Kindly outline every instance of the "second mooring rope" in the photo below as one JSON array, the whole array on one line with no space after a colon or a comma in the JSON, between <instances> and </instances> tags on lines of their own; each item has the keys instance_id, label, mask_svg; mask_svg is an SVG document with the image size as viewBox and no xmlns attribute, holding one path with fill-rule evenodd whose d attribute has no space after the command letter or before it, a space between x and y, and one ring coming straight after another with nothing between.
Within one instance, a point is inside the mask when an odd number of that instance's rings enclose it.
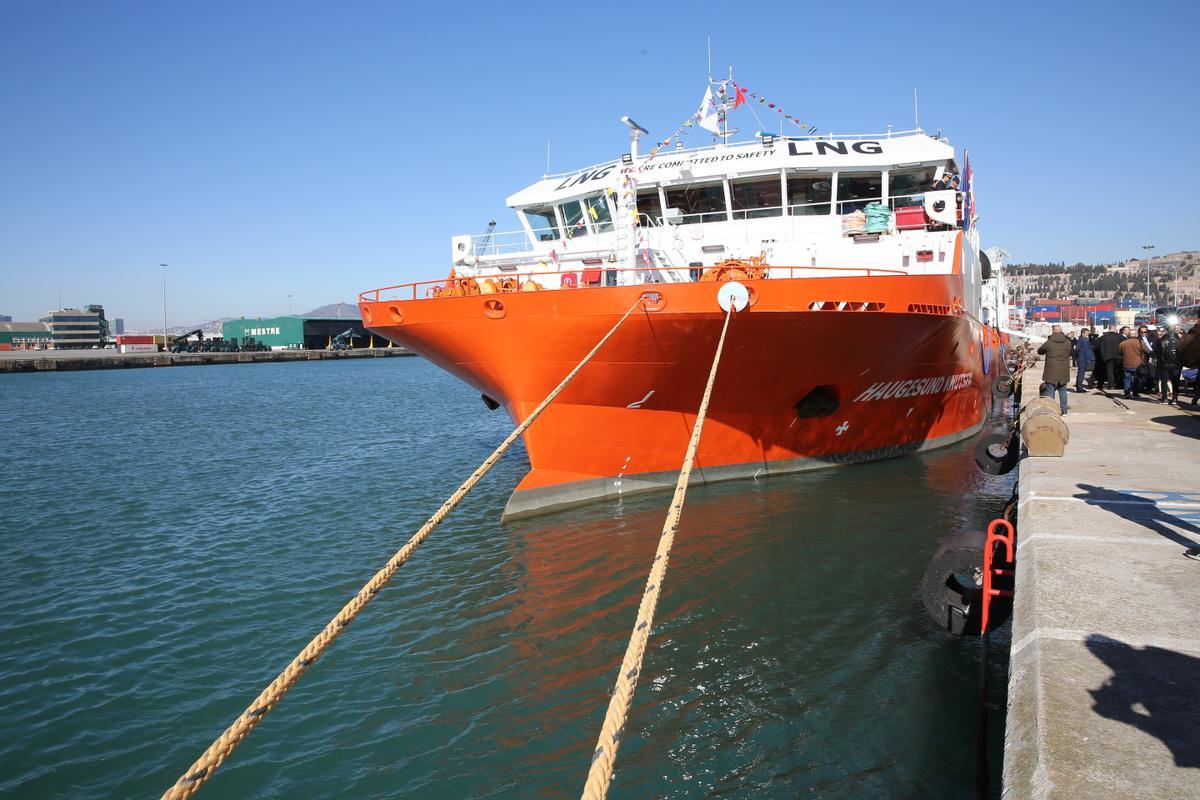
<instances>
[{"instance_id":1,"label":"second mooring rope","mask_svg":"<svg viewBox=\"0 0 1200 800\"><path fill-rule=\"evenodd\" d=\"M399 567L491 468L505 452L575 377L642 302L644 297L640 297L593 348L513 431L408 541L359 591L251 704L162 796L163 800L175 800L191 797L240 743L273 708L316 660L323 654L342 631L388 582Z\"/></svg>"},{"instance_id":2,"label":"second mooring rope","mask_svg":"<svg viewBox=\"0 0 1200 800\"><path fill-rule=\"evenodd\" d=\"M637 615L635 625L617 679L602 727L582 796L586 800L599 800L605 797L612 777L617 751L624 731L652 626L655 609L666 572L674 537L678 527L695 458L734 306L731 302L726 315L710 371L658 546Z\"/></svg>"}]
</instances>

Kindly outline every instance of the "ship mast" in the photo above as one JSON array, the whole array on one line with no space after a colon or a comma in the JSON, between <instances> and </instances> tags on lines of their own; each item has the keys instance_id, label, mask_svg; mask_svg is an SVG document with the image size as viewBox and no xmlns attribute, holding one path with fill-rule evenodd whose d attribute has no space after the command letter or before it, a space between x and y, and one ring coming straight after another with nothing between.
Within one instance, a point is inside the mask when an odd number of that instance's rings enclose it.
<instances>
[{"instance_id":1,"label":"ship mast","mask_svg":"<svg viewBox=\"0 0 1200 800\"><path fill-rule=\"evenodd\" d=\"M711 74L711 62L709 79L710 87L717 87L716 93L718 100L718 118L719 136L723 145L728 145L730 136L738 133L738 129L731 129L728 122L729 112L732 108L733 101L728 88L733 84L732 67L728 67L728 77L720 81L713 81Z\"/></svg>"}]
</instances>

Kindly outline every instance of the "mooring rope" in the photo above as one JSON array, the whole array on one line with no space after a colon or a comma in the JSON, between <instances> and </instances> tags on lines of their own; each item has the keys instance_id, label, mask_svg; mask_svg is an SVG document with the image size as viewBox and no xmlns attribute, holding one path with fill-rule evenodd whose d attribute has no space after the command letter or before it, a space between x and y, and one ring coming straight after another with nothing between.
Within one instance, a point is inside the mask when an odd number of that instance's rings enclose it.
<instances>
[{"instance_id":1,"label":"mooring rope","mask_svg":"<svg viewBox=\"0 0 1200 800\"><path fill-rule=\"evenodd\" d=\"M519 437L565 388L626 320L641 304L644 298L641 296L570 372L457 489L410 539L359 591L251 704L162 796L163 800L191 797L282 698L316 660L323 654L342 631L389 581L392 576L434 529L459 503Z\"/></svg>"},{"instance_id":2,"label":"mooring rope","mask_svg":"<svg viewBox=\"0 0 1200 800\"><path fill-rule=\"evenodd\" d=\"M626 726L629 711L640 673L658 599L666 572L674 537L678 527L695 458L734 306L730 303L718 342L710 371L669 509L663 528L633 629L601 730L582 795L583 800L599 800L605 797L612 777L617 751Z\"/></svg>"}]
</instances>

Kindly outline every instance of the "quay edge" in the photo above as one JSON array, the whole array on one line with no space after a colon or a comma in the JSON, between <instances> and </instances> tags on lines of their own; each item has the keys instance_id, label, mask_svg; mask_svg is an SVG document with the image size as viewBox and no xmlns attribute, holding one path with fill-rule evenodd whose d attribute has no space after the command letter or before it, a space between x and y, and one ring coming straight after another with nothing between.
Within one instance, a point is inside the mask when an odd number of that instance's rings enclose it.
<instances>
[{"instance_id":1,"label":"quay edge","mask_svg":"<svg viewBox=\"0 0 1200 800\"><path fill-rule=\"evenodd\" d=\"M1018 543L1004 762L1003 798L1129 798L1200 797L1200 565L1182 556L1187 547L1200 545L1200 483L1193 468L1200 416L1193 408L1071 392L1067 418L1071 438L1063 458L1024 458L1019 465ZM1042 369L1035 367L1024 376L1023 397L1037 397Z\"/></svg>"}]
</instances>

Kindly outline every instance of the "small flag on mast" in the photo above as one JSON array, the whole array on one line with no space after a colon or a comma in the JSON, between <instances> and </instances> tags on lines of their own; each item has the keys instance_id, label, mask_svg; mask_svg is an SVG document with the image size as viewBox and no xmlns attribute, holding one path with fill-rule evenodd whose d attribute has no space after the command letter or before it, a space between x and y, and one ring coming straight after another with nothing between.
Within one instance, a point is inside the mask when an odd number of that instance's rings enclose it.
<instances>
[{"instance_id":1,"label":"small flag on mast","mask_svg":"<svg viewBox=\"0 0 1200 800\"><path fill-rule=\"evenodd\" d=\"M713 96L711 86L709 86L706 91L700 107L694 118L696 119L698 126L710 131L715 134L721 134L719 122L718 106Z\"/></svg>"}]
</instances>

